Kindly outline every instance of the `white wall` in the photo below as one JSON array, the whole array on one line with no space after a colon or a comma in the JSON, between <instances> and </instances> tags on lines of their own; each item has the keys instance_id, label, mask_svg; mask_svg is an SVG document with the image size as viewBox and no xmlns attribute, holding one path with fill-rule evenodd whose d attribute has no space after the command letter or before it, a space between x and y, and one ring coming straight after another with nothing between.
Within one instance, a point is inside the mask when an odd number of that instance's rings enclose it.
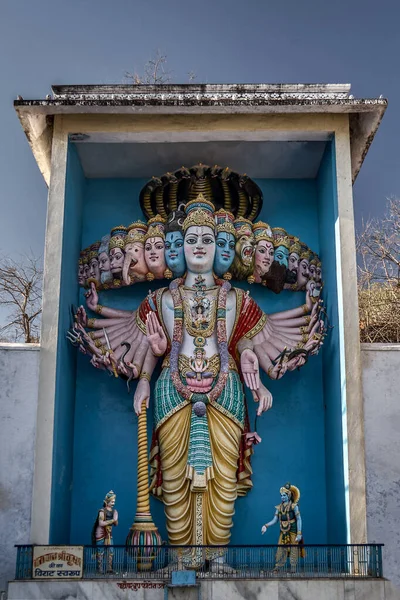
<instances>
[{"instance_id":1,"label":"white wall","mask_svg":"<svg viewBox=\"0 0 400 600\"><path fill-rule=\"evenodd\" d=\"M0 591L5 590L7 580L13 579L15 574L16 551L14 544L29 544L34 460L34 447L38 393L39 346L35 344L0 344Z\"/></svg>"},{"instance_id":2,"label":"white wall","mask_svg":"<svg viewBox=\"0 0 400 600\"><path fill-rule=\"evenodd\" d=\"M367 516L368 542L381 542L385 544L383 555L383 574L400 588L400 344L362 344L363 387L364 405L366 460L367 490Z\"/></svg>"}]
</instances>

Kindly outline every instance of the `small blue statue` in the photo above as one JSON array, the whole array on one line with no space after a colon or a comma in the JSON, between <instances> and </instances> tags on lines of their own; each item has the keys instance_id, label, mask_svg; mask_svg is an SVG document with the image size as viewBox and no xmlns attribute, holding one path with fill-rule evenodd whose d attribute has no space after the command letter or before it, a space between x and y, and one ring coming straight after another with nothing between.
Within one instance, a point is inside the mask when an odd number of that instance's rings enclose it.
<instances>
[{"instance_id":1,"label":"small blue statue","mask_svg":"<svg viewBox=\"0 0 400 600\"><path fill-rule=\"evenodd\" d=\"M300 490L295 486L288 483L280 489L281 503L275 507L276 509L274 518L269 522L262 526L261 531L263 535L268 528L274 525L279 521L280 533L278 541L279 547L277 551L276 558L275 570L284 567L289 555L290 561L291 571L296 571L299 554L299 548L297 546L302 540L302 521L298 505L300 497ZM304 557L304 550L302 549L300 555ZM290 547L284 548L285 544Z\"/></svg>"}]
</instances>

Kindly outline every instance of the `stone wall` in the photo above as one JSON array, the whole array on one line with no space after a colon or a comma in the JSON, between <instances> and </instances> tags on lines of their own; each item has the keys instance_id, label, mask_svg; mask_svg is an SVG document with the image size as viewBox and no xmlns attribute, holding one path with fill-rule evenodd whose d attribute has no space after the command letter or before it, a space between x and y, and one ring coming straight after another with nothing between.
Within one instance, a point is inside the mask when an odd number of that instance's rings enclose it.
<instances>
[{"instance_id":1,"label":"stone wall","mask_svg":"<svg viewBox=\"0 0 400 600\"><path fill-rule=\"evenodd\" d=\"M119 582L105 581L57 582L13 582L9 588L8 600L27 600L31 599L52 600L80 600L84 598L90 600L247 600L400 600L400 595L388 581L355 579L351 580L326 579L304 580L242 580L206 581L197 579L198 587L164 587L153 582L149 584L144 581L128 582L123 580ZM135 589L123 588L127 583Z\"/></svg>"},{"instance_id":2,"label":"stone wall","mask_svg":"<svg viewBox=\"0 0 400 600\"><path fill-rule=\"evenodd\" d=\"M383 559L383 574L400 588L400 413L400 344L362 344L363 385L365 432L367 488L367 516L368 542L384 542Z\"/></svg>"},{"instance_id":3,"label":"stone wall","mask_svg":"<svg viewBox=\"0 0 400 600\"><path fill-rule=\"evenodd\" d=\"M35 344L0 344L0 514L0 591L6 589L7 581L14 578L16 554L14 544L24 544L30 541L30 527L34 458L34 446L38 392L39 346Z\"/></svg>"}]
</instances>

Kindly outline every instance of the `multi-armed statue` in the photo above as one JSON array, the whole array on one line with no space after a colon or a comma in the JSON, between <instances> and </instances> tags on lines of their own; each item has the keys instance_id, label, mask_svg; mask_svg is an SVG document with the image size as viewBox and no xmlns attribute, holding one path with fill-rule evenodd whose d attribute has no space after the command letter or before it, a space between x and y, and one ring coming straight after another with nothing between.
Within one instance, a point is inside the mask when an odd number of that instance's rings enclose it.
<instances>
[{"instance_id":1,"label":"multi-armed statue","mask_svg":"<svg viewBox=\"0 0 400 600\"><path fill-rule=\"evenodd\" d=\"M318 352L324 338L324 327L320 317L320 302L309 285L306 294L306 301L297 308L267 315L246 292L231 285L229 278L239 273L256 281L266 281L271 267L282 285L306 289L293 264L295 253L298 264L309 251L295 238L290 239L286 232L271 230L268 225L260 223L252 228L251 221L230 211L248 209L253 219L257 215L261 201L261 191L256 204L242 187L237 207L214 207L212 189L202 177L192 179L173 207L172 214L153 218L142 240L132 234L129 252L133 257L135 242L144 245L146 264L154 264L153 272L180 275L167 286L150 293L135 311L119 310L99 305L95 282L91 281L86 297L87 307L99 316L89 319L83 306L78 309L71 336L84 352L90 353L93 365L138 381L134 397L134 410L139 415L151 405L154 413L154 435L150 454L151 476L150 491L164 502L169 544L223 546L229 544L236 497L247 493L252 486L250 458L253 444L260 439L250 430L244 388L248 387L258 407L258 415L272 407L272 395L260 380L260 367L272 379L280 379L288 371L301 367L309 356ZM159 360L162 368L150 400L150 382ZM155 199L158 210L170 196L165 192ZM148 217L152 199L149 194L144 205ZM123 272L134 274L135 264L131 262ZM171 193L177 184L173 179L169 184ZM220 173L223 191L228 185ZM251 182L246 179L246 187L252 191ZM222 560L211 554L207 558Z\"/></svg>"}]
</instances>

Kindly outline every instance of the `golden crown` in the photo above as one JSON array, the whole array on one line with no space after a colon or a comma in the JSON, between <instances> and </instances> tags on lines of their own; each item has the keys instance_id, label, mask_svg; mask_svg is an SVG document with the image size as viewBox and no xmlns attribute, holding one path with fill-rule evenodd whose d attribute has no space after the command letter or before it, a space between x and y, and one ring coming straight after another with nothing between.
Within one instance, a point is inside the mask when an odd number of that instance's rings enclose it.
<instances>
[{"instance_id":1,"label":"golden crown","mask_svg":"<svg viewBox=\"0 0 400 600\"><path fill-rule=\"evenodd\" d=\"M90 248L85 248L85 249L81 251L80 256L81 264L87 264L89 260L89 254Z\"/></svg>"},{"instance_id":2,"label":"golden crown","mask_svg":"<svg viewBox=\"0 0 400 600\"><path fill-rule=\"evenodd\" d=\"M223 209L219 209L214 215L216 224L216 229L217 233L221 232L225 232L231 234L235 237L236 236L236 232L233 224L234 220L234 215L230 212Z\"/></svg>"},{"instance_id":3,"label":"golden crown","mask_svg":"<svg viewBox=\"0 0 400 600\"><path fill-rule=\"evenodd\" d=\"M186 204L185 209L187 216L183 224L184 233L190 226L198 226L202 227L207 226L214 230L216 227L215 220L213 215L215 208L213 204L205 198L201 192L194 201L192 200Z\"/></svg>"},{"instance_id":4,"label":"golden crown","mask_svg":"<svg viewBox=\"0 0 400 600\"><path fill-rule=\"evenodd\" d=\"M91 245L89 250L88 257L89 261L93 259L93 258L97 258L98 256L100 245L100 240L99 242L95 242L95 243Z\"/></svg>"},{"instance_id":5,"label":"golden crown","mask_svg":"<svg viewBox=\"0 0 400 600\"><path fill-rule=\"evenodd\" d=\"M300 241L298 238L293 238L293 242L291 239L292 242L289 249L291 254L294 253L300 256L300 255L302 248Z\"/></svg>"},{"instance_id":6,"label":"golden crown","mask_svg":"<svg viewBox=\"0 0 400 600\"><path fill-rule=\"evenodd\" d=\"M124 225L120 225L111 229L111 235L109 243L109 250L116 248L123 249L125 244L125 240L127 233L127 229Z\"/></svg>"},{"instance_id":7,"label":"golden crown","mask_svg":"<svg viewBox=\"0 0 400 600\"><path fill-rule=\"evenodd\" d=\"M144 236L144 241L150 238L160 237L165 241L165 234L164 229L166 220L158 214L156 216L148 220L148 228L147 232Z\"/></svg>"},{"instance_id":8,"label":"golden crown","mask_svg":"<svg viewBox=\"0 0 400 600\"><path fill-rule=\"evenodd\" d=\"M148 229L147 225L143 222L139 220L139 221L134 222L129 225L128 230L127 236L125 240L125 245L136 242L144 242L146 233Z\"/></svg>"},{"instance_id":9,"label":"golden crown","mask_svg":"<svg viewBox=\"0 0 400 600\"><path fill-rule=\"evenodd\" d=\"M125 243L125 237L115 236L114 236L110 238L109 246L109 250L111 250L117 248L124 249Z\"/></svg>"},{"instance_id":10,"label":"golden crown","mask_svg":"<svg viewBox=\"0 0 400 600\"><path fill-rule=\"evenodd\" d=\"M306 259L304 260L310 260L312 253L308 247L304 245L303 245L301 249L300 258L300 260Z\"/></svg>"},{"instance_id":11,"label":"golden crown","mask_svg":"<svg viewBox=\"0 0 400 600\"><path fill-rule=\"evenodd\" d=\"M252 225L253 232L256 242L264 240L264 241L273 242L272 230L268 224L261 221L256 223Z\"/></svg>"},{"instance_id":12,"label":"golden crown","mask_svg":"<svg viewBox=\"0 0 400 600\"><path fill-rule=\"evenodd\" d=\"M276 248L280 246L282 246L288 249L289 251L290 247L290 239L287 233L283 228L276 227L272 229L272 230L274 242L274 247Z\"/></svg>"},{"instance_id":13,"label":"golden crown","mask_svg":"<svg viewBox=\"0 0 400 600\"><path fill-rule=\"evenodd\" d=\"M252 236L253 234L252 226L252 222L249 220L245 218L239 218L234 221L234 225L237 237L244 235Z\"/></svg>"},{"instance_id":14,"label":"golden crown","mask_svg":"<svg viewBox=\"0 0 400 600\"><path fill-rule=\"evenodd\" d=\"M319 257L315 253L310 261L310 265L321 266L321 263Z\"/></svg>"}]
</instances>

